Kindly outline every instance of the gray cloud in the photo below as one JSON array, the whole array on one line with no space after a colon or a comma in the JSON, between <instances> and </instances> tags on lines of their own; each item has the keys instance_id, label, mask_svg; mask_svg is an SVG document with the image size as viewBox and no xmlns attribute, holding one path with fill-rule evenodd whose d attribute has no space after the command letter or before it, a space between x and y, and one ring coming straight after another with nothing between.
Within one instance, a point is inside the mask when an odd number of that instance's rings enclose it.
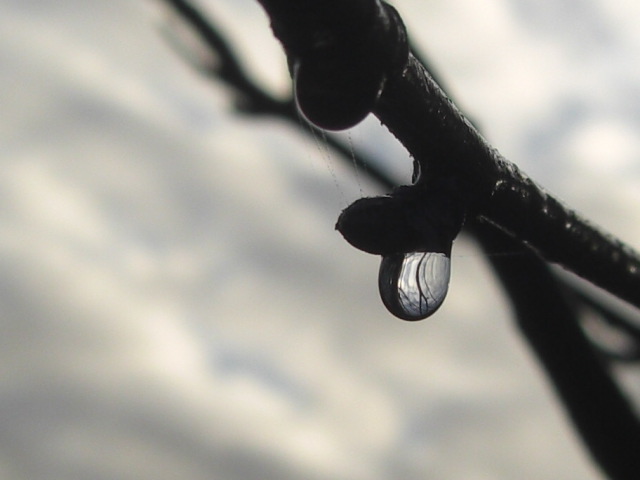
<instances>
[{"instance_id":1,"label":"gray cloud","mask_svg":"<svg viewBox=\"0 0 640 480\"><path fill-rule=\"evenodd\" d=\"M416 326L394 320L384 311L376 291L377 259L350 249L332 229L338 212L361 191L353 175L310 143L269 122L242 119L229 114L224 93L194 75L166 46L155 27L156 5L125 2L4 2L0 6L3 32L13 32L0 48L0 84L5 120L0 126L3 174L0 180L0 412L0 474L6 479L286 479L492 478L536 478L595 479L543 381L511 326L505 303L477 251L464 239L456 244L450 298L435 318ZM501 122L532 101L524 98L521 104L501 105L507 116L497 118L497 135L516 134L511 147L533 165L539 146L528 143L535 133L559 151L572 145L518 118L517 127L500 129ZM209 2L231 25L232 32L250 47L254 33L268 28L254 3ZM477 94L523 89L484 72L461 81ZM545 56L517 20L496 6L508 31L530 51ZM550 178L563 168L577 176L583 168L576 162L545 173ZM396 2L417 17L424 2ZM602 193L611 209L629 199ZM279 62L263 75L277 84ZM469 2L452 2L440 21ZM542 83L543 101L557 98ZM376 138L364 138L367 148L376 149ZM511 50L505 50L497 61L509 62ZM581 176L585 190L595 180Z\"/></svg>"}]
</instances>

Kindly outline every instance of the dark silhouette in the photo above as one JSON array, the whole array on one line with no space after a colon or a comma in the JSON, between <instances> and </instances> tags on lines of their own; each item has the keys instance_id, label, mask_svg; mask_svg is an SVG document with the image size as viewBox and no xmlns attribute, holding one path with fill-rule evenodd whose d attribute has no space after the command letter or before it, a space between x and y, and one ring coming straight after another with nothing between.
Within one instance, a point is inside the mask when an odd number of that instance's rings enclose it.
<instances>
[{"instance_id":1,"label":"dark silhouette","mask_svg":"<svg viewBox=\"0 0 640 480\"><path fill-rule=\"evenodd\" d=\"M547 374L582 440L603 472L612 480L635 480L640 474L640 425L637 417L610 369L616 361L632 362L640 360L640 330L633 321L589 295L584 294L551 270L546 261L556 262L640 308L640 256L620 242L595 228L545 192L491 147L446 96L425 60L409 45L403 23L393 8L378 0L258 0L270 16L272 27L287 54L301 110L309 120L326 129L341 129L355 124L372 111L404 145L416 160L415 182L411 189L428 191L441 190L446 200L463 206L466 218L463 234L472 235L487 254L507 251L515 253L509 257L486 255L511 302L517 326ZM165 0L203 39L218 59L215 65L199 65L203 72L230 87L240 113L251 115L271 115L289 121L292 127L309 134L318 127L301 125L294 98L276 99L258 86L244 71L231 47L212 23L186 0ZM584 332L582 322L586 308L597 312L601 320L628 338L629 349L614 352ZM387 192L398 186L361 153L355 151L355 162ZM327 143L352 163L350 149L328 134ZM371 250L380 250L377 238L365 239Z\"/></svg>"}]
</instances>

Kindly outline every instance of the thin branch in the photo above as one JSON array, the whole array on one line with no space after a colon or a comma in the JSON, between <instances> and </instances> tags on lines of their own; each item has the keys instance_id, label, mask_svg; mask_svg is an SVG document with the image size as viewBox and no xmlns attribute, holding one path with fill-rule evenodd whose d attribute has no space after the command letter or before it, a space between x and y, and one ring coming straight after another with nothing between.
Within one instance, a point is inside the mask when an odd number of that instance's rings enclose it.
<instances>
[{"instance_id":1,"label":"thin branch","mask_svg":"<svg viewBox=\"0 0 640 480\"><path fill-rule=\"evenodd\" d=\"M472 234L477 238L489 256L512 300L522 331L552 379L571 417L597 459L614 479L636 478L628 475L631 468L637 472L638 466L633 460L638 433L637 421L626 400L605 369L595 359L587 340L577 326L578 321L573 308L560 293L562 289L557 283L559 279L543 265L542 261L513 239L488 223L477 227L472 221ZM353 152L359 163L387 190L394 185L389 177L377 169L361 154ZM352 153L332 137L327 137L328 141L349 159ZM518 255L510 257L508 262L503 257L490 255L495 251L518 251ZM589 297L584 297L583 301L600 307L605 315L612 312ZM301 124L296 114L287 113L283 118L288 118L297 129ZM201 24L216 30L201 17ZM224 43L217 32L214 36ZM622 319L622 326L630 321ZM248 93L254 89L245 89Z\"/></svg>"},{"instance_id":2,"label":"thin branch","mask_svg":"<svg viewBox=\"0 0 640 480\"><path fill-rule=\"evenodd\" d=\"M233 51L229 44L216 29L212 28L209 20L195 7L187 0L161 0L171 8L197 33L200 38L216 56L218 61L214 64L206 65L203 69L205 73L214 75L234 91L238 99L237 107L242 112L256 115L265 114L280 116L289 116L295 113L295 106L292 98L285 100L278 100L257 85L257 82L253 81L238 61L238 57Z\"/></svg>"},{"instance_id":3,"label":"thin branch","mask_svg":"<svg viewBox=\"0 0 640 480\"><path fill-rule=\"evenodd\" d=\"M596 312L603 320L620 334L625 336L627 348L623 351L606 348L596 338L588 337L592 344L606 360L627 363L640 362L640 330L635 321L606 305L599 299L587 294L572 283L567 281L549 269L549 274L553 275L556 281L579 306L585 306ZM420 54L415 46L411 47L414 55L430 74L431 77L448 97L444 83L433 66L424 55ZM492 251L496 251L487 240L487 236L482 234L484 230L473 229L469 232L473 236L479 238L481 246L490 256ZM470 122L474 127L478 130L474 122ZM579 317L575 316L577 322Z\"/></svg>"},{"instance_id":4,"label":"thin branch","mask_svg":"<svg viewBox=\"0 0 640 480\"><path fill-rule=\"evenodd\" d=\"M201 38L218 58L223 66L219 68L212 67L205 72L225 83L242 101L238 106L240 112L274 116L287 121L295 128L302 131L307 134L317 135L322 131L308 122L301 123L299 114L295 108L293 99L276 100L254 81L241 66L229 43L215 26L214 22L186 0L162 0L170 6ZM330 147L350 163L354 162L356 166L366 171L370 179L379 184L383 191L389 191L398 185L390 177L365 155L353 149L329 133L323 136ZM612 324L633 337L636 342L640 343L640 338L632 321L619 315L596 299L576 290L574 286L560 278L558 279L565 287L575 292L577 300L588 305L598 311L606 318L612 319ZM435 70L423 55L416 55L417 49L412 46L412 50L421 63L427 67L433 79L442 87L443 81L434 74ZM619 355L614 352L603 352L613 360L628 361L635 361L635 357L627 355ZM236 72L221 77L218 72ZM489 251L489 256L495 252ZM469 232L474 236L474 232Z\"/></svg>"},{"instance_id":5,"label":"thin branch","mask_svg":"<svg viewBox=\"0 0 640 480\"><path fill-rule=\"evenodd\" d=\"M515 241L489 225L478 221L473 227L484 248L520 249L521 254L513 257L492 256L488 257L508 295L516 315L518 325L529 344L544 367L576 428L595 459L612 480L635 480L640 472L640 425L633 409L607 370L595 354L564 294L564 289L557 281L546 266L534 255Z\"/></svg>"},{"instance_id":6,"label":"thin branch","mask_svg":"<svg viewBox=\"0 0 640 480\"><path fill-rule=\"evenodd\" d=\"M487 143L446 96L417 59L411 54L404 70L397 74L391 72L373 112L401 142L431 177L454 178L458 185L457 194L466 205L470 215L485 219L532 247L548 260L560 265L640 308L640 256L620 241L598 229L547 193ZM362 18L368 18L376 0L328 0L320 3L316 0L259 0L271 19L274 32L289 55L302 54L317 47L316 38L341 38L346 30L345 19L355 18L360 10ZM331 57L320 56L321 62L331 62ZM322 71L336 71L325 65ZM388 24L389 18L378 20ZM316 14L323 7L321 18ZM305 45L295 44L306 41Z\"/></svg>"},{"instance_id":7,"label":"thin branch","mask_svg":"<svg viewBox=\"0 0 640 480\"><path fill-rule=\"evenodd\" d=\"M214 23L211 19L207 17L188 0L159 0L164 2L176 12L194 31L219 59L218 66L211 66L204 72L213 75L228 86L241 101L237 105L240 112L250 114L274 116L287 121L297 128L301 127L301 117L295 106L293 95L286 99L279 100L270 95L254 81L240 64L228 41L224 38L218 29L213 27ZM384 172L374 167L372 163L360 155L355 155L352 159L351 147L329 134L323 136L330 147L346 158L351 158L357 167L366 169L373 180L378 183L387 191L397 186ZM325 131L303 120L302 121L306 127L305 133L319 134Z\"/></svg>"}]
</instances>

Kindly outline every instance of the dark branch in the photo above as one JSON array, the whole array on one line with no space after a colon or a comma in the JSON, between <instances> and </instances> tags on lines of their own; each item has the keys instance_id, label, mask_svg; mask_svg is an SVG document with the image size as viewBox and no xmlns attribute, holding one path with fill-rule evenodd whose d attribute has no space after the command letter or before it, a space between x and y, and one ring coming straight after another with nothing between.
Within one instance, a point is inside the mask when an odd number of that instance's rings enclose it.
<instances>
[{"instance_id":1,"label":"dark branch","mask_svg":"<svg viewBox=\"0 0 640 480\"><path fill-rule=\"evenodd\" d=\"M611 378L610 374L597 359L582 331L578 327L575 305L562 294L563 287L541 260L524 246L490 224L478 225L472 221L471 232L488 254L512 301L522 332L547 371L577 428L597 460L614 480L635 478L640 468L634 457L638 447L638 423L625 398ZM581 295L580 301L599 311L613 324L633 336L636 332L631 321L616 314L590 297ZM358 162L387 190L394 186L394 182L358 152L353 152ZM198 31L212 30L207 35L218 40L209 44L218 52L232 52L212 26L200 15ZM295 111L287 110L284 115L276 107L271 113L291 121L296 129L302 126ZM327 136L329 144L343 154L345 159L351 158L352 152L333 137ZM258 87L247 88L246 82L228 83L251 99ZM519 252L507 258L490 254L496 252ZM227 53L229 63L238 65L232 54ZM166 0L170 3L187 3ZM251 83L245 74L244 79Z\"/></svg>"},{"instance_id":2,"label":"dark branch","mask_svg":"<svg viewBox=\"0 0 640 480\"><path fill-rule=\"evenodd\" d=\"M211 73L218 77L217 71L231 71L236 73L219 79L236 92L244 100L239 107L241 112L275 116L290 122L294 128L299 129L302 125L292 99L278 101L274 99L246 74L240 65L228 42L213 25L212 21L208 19L189 2L182 0L163 0L175 8L177 13L203 38L212 50L227 67L219 69L212 68L206 72ZM353 161L360 168L385 191L389 191L397 185L389 176L364 155L352 149L330 134L324 136L329 146L349 162ZM578 300L588 305L598 312L613 325L630 337L633 342L640 345L640 334L633 321L616 313L607 305L577 290L571 285L558 278L567 289L574 290ZM640 348L629 352L602 352L612 359L622 361L636 361L635 353ZM423 56L416 56L422 65L428 65L427 69L439 85L443 85L442 81L434 74L434 69ZM308 134L318 134L321 130L305 122L303 131ZM416 49L411 47L415 55ZM272 100L264 101L265 97Z\"/></svg>"},{"instance_id":3,"label":"dark branch","mask_svg":"<svg viewBox=\"0 0 640 480\"><path fill-rule=\"evenodd\" d=\"M249 76L239 63L238 57L233 51L229 43L214 26L213 22L187 0L161 0L170 6L192 28L219 59L219 66L210 66L204 72L213 75L228 86L240 100L237 105L240 112L258 115L267 115L274 116L289 122L297 129L301 126L301 117L297 110L292 95L287 99L279 100L270 95L253 80ZM329 146L346 158L351 158L358 168L366 169L371 178L382 186L387 191L397 185L387 175L362 156L357 154L353 159L350 147L329 134L324 136ZM319 134L323 131L310 123L304 122L306 128L305 133Z\"/></svg>"},{"instance_id":4,"label":"dark branch","mask_svg":"<svg viewBox=\"0 0 640 480\"><path fill-rule=\"evenodd\" d=\"M421 165L426 178L454 178L458 185L458 194L466 204L470 215L486 219L536 250L547 259L560 265L640 308L640 256L620 241L600 231L548 194L503 157L483 139L440 89L420 62L411 55L402 73L393 68L373 112L401 142ZM345 19L356 17L359 10L362 18L369 18L375 0L334 0L322 2L315 0L259 0L271 18L274 32L283 43L284 51L297 55L314 48L314 38L340 38L345 28ZM300 23L306 27L303 38L291 33ZM324 8L321 22L314 22L320 4ZM306 41L304 46L290 44L297 41ZM322 71L335 71L327 66ZM354 48L346 43L343 49ZM349 74L338 70L342 76ZM299 61L294 57L290 63Z\"/></svg>"},{"instance_id":5,"label":"dark branch","mask_svg":"<svg viewBox=\"0 0 640 480\"><path fill-rule=\"evenodd\" d=\"M206 65L202 69L205 73L214 75L234 91L238 99L237 107L241 112L253 114L266 114L280 116L289 116L296 113L293 98L286 100L279 100L268 94L252 80L238 61L238 57L232 50L229 44L202 14L199 10L194 7L188 0L162 0L176 12L198 35L201 39L216 56L218 61L214 64Z\"/></svg>"},{"instance_id":6,"label":"dark branch","mask_svg":"<svg viewBox=\"0 0 640 480\"><path fill-rule=\"evenodd\" d=\"M610 373L598 359L581 329L579 323L564 294L564 289L556 280L547 267L534 255L512 239L486 224L479 222L473 227L482 245L487 249L498 248L507 250L520 249L521 255L510 257L492 256L488 257L509 296L520 329L545 369L573 422L593 456L612 480L632 480L637 478L640 471L640 425L631 406L611 377Z\"/></svg>"}]
</instances>

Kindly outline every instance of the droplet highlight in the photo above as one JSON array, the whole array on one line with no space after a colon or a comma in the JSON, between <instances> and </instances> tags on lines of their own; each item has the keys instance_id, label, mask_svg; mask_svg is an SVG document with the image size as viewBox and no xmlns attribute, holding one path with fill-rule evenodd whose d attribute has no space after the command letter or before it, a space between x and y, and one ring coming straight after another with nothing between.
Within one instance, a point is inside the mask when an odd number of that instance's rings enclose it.
<instances>
[{"instance_id":1,"label":"droplet highlight","mask_svg":"<svg viewBox=\"0 0 640 480\"><path fill-rule=\"evenodd\" d=\"M447 293L450 279L451 267L450 257L443 253L431 252L413 252L409 253L400 253L383 256L379 272L379 289L382 300L389 312L401 319L411 321L421 320L433 314L442 305Z\"/></svg>"}]
</instances>

